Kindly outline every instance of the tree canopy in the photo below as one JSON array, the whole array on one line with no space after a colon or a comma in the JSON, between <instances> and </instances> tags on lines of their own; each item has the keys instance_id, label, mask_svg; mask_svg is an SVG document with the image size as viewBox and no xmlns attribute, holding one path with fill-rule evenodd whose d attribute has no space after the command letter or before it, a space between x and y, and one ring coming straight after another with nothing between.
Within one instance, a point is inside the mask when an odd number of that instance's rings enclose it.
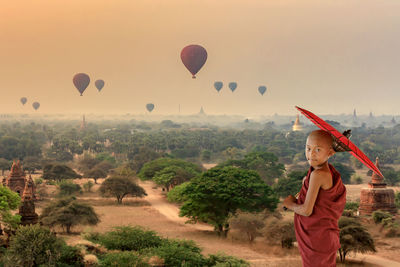
<instances>
[{"instance_id":1,"label":"tree canopy","mask_svg":"<svg viewBox=\"0 0 400 267\"><path fill-rule=\"evenodd\" d=\"M229 230L228 220L231 216L235 215L238 210L253 212L268 209L272 211L277 207L278 199L271 189L260 177L257 172L229 166L227 167L215 167L205 172L201 175L193 179L185 188L183 193L187 199L183 204L180 210L180 216L185 216L189 218L189 222L195 222L200 221L208 223L214 226L217 232L226 234Z\"/></svg>"},{"instance_id":2,"label":"tree canopy","mask_svg":"<svg viewBox=\"0 0 400 267\"><path fill-rule=\"evenodd\" d=\"M127 196L142 197L147 195L144 189L135 183L134 179L121 176L113 176L106 179L101 185L99 189L100 193L104 196L109 196L116 197L118 204L122 204L122 200Z\"/></svg>"}]
</instances>

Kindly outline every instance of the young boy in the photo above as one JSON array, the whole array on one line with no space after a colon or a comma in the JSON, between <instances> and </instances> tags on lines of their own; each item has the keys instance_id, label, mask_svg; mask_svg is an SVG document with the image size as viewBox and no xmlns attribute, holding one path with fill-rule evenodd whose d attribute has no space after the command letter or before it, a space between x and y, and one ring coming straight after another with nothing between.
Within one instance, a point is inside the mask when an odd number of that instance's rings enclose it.
<instances>
[{"instance_id":1,"label":"young boy","mask_svg":"<svg viewBox=\"0 0 400 267\"><path fill-rule=\"evenodd\" d=\"M328 132L321 130L317 130L310 133L307 139L305 152L307 160L310 166L307 176L303 180L303 185L297 199L291 195L286 198L283 203L285 207L292 209L295 213L294 224L298 246L303 262L303 267L325 267L336 266L336 255L337 251L340 247L338 221L344 209L346 198L346 189L341 180L340 174L336 171L334 167L328 163L328 159L335 154L332 146L333 142L333 138Z\"/></svg>"}]
</instances>

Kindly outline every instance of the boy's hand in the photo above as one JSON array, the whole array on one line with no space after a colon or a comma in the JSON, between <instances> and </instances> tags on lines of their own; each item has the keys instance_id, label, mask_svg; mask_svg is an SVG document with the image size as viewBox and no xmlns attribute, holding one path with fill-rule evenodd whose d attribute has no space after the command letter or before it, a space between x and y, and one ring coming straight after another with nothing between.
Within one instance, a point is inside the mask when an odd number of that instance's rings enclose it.
<instances>
[{"instance_id":1,"label":"boy's hand","mask_svg":"<svg viewBox=\"0 0 400 267\"><path fill-rule=\"evenodd\" d=\"M296 203L296 198L292 195L290 195L286 197L283 202L283 206L287 208L291 208L292 206L292 204Z\"/></svg>"}]
</instances>

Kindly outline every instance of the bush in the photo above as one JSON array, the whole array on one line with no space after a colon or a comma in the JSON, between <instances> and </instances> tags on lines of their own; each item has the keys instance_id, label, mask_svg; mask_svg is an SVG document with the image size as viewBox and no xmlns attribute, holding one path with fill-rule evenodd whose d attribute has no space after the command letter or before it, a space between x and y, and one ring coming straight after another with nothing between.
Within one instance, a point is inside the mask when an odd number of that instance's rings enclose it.
<instances>
[{"instance_id":1,"label":"bush","mask_svg":"<svg viewBox=\"0 0 400 267\"><path fill-rule=\"evenodd\" d=\"M357 202L346 202L345 206L345 210L348 210L357 211L359 207L359 203Z\"/></svg>"},{"instance_id":2,"label":"bush","mask_svg":"<svg viewBox=\"0 0 400 267\"><path fill-rule=\"evenodd\" d=\"M237 230L241 232L246 234L249 242L253 242L256 237L261 235L260 231L265 225L264 220L265 222L265 215L260 213L259 213L240 212L242 213L238 213L235 217L232 217L229 221L229 223L232 229Z\"/></svg>"},{"instance_id":3,"label":"bush","mask_svg":"<svg viewBox=\"0 0 400 267\"><path fill-rule=\"evenodd\" d=\"M379 210L372 212L372 217L374 221L376 224L381 223L383 219L390 218L392 218L392 215L388 212L383 211Z\"/></svg>"},{"instance_id":4,"label":"bush","mask_svg":"<svg viewBox=\"0 0 400 267\"><path fill-rule=\"evenodd\" d=\"M7 250L5 257L5 266L38 266L42 265L51 266L83 266L83 261L82 256L77 248L67 246L63 240L55 236L55 234L51 233L49 229L38 225L31 225L27 226L21 226L16 233L11 239L10 246Z\"/></svg>"},{"instance_id":5,"label":"bush","mask_svg":"<svg viewBox=\"0 0 400 267\"><path fill-rule=\"evenodd\" d=\"M187 199L183 193L185 189L188 185L191 182L186 182L172 188L168 193L167 195L167 199L169 202L178 203L182 203L186 201Z\"/></svg>"},{"instance_id":6,"label":"bush","mask_svg":"<svg viewBox=\"0 0 400 267\"><path fill-rule=\"evenodd\" d=\"M398 209L400 209L400 192L396 192L398 193L395 193L395 204Z\"/></svg>"},{"instance_id":7,"label":"bush","mask_svg":"<svg viewBox=\"0 0 400 267\"><path fill-rule=\"evenodd\" d=\"M282 221L278 219L274 218L269 220L270 221L266 223L266 225L262 230L263 236L272 244L278 244L280 243L282 248L290 248L293 246L293 242L296 240L294 227L294 223L291 221Z\"/></svg>"},{"instance_id":8,"label":"bush","mask_svg":"<svg viewBox=\"0 0 400 267\"><path fill-rule=\"evenodd\" d=\"M142 250L142 253L147 256L157 256L160 258L164 259L166 267L185 266L189 267L193 267L197 266L202 267L206 264L206 260L200 252L200 248L197 247L193 241L175 240L163 240L162 245L157 247L149 248Z\"/></svg>"},{"instance_id":9,"label":"bush","mask_svg":"<svg viewBox=\"0 0 400 267\"><path fill-rule=\"evenodd\" d=\"M34 181L35 185L39 185L43 184L43 180L44 182L43 178L36 178Z\"/></svg>"},{"instance_id":10,"label":"bush","mask_svg":"<svg viewBox=\"0 0 400 267\"><path fill-rule=\"evenodd\" d=\"M135 252L127 251L122 252L112 253L107 253L105 256L101 258L100 265L102 267L149 267L152 265L150 265L144 260L143 256L142 256Z\"/></svg>"},{"instance_id":11,"label":"bush","mask_svg":"<svg viewBox=\"0 0 400 267\"><path fill-rule=\"evenodd\" d=\"M162 238L157 235L156 232L144 230L142 227L136 226L135 227L129 226L123 226L119 227L115 227L114 231L108 232L104 234L90 234L86 236L87 240L96 243L100 244L104 246L110 250L120 250L124 251L129 250L133 250L138 251L142 249L160 246L162 242Z\"/></svg>"},{"instance_id":12,"label":"bush","mask_svg":"<svg viewBox=\"0 0 400 267\"><path fill-rule=\"evenodd\" d=\"M224 267L245 267L250 266L250 264L244 260L240 259L230 256L220 253L216 254L213 254L215 255L210 254L206 261L207 261L207 266Z\"/></svg>"},{"instance_id":13,"label":"bush","mask_svg":"<svg viewBox=\"0 0 400 267\"><path fill-rule=\"evenodd\" d=\"M85 192L91 192L91 188L93 187L94 183L91 181L89 181L83 185L83 188Z\"/></svg>"},{"instance_id":14,"label":"bush","mask_svg":"<svg viewBox=\"0 0 400 267\"><path fill-rule=\"evenodd\" d=\"M363 180L361 176L359 175L354 174L353 176L352 174L351 180L350 178L352 184L362 184L363 182Z\"/></svg>"},{"instance_id":15,"label":"bush","mask_svg":"<svg viewBox=\"0 0 400 267\"><path fill-rule=\"evenodd\" d=\"M62 196L60 197L75 195L79 193L82 193L82 190L80 186L69 181L64 181L59 184L59 196Z\"/></svg>"},{"instance_id":16,"label":"bush","mask_svg":"<svg viewBox=\"0 0 400 267\"><path fill-rule=\"evenodd\" d=\"M353 210L345 209L342 214L342 216L351 217L355 217L354 212Z\"/></svg>"}]
</instances>

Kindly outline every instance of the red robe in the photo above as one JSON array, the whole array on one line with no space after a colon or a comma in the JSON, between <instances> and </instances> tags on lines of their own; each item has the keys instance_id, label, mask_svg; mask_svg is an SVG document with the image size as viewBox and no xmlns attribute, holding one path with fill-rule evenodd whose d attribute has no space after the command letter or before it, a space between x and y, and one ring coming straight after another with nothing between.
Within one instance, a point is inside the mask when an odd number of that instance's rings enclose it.
<instances>
[{"instance_id":1,"label":"red robe","mask_svg":"<svg viewBox=\"0 0 400 267\"><path fill-rule=\"evenodd\" d=\"M346 188L342 182L340 174L330 163L329 166L332 176L332 187L327 190L320 188L314 205L312 214L307 217L295 213L294 222L297 242L300 253L302 257L303 267L325 267L336 266L336 253L340 247L338 221L341 216L345 206L346 200ZM310 176L314 168L310 167L307 175L297 200L297 204L303 204L305 200L309 184Z\"/></svg>"}]
</instances>

